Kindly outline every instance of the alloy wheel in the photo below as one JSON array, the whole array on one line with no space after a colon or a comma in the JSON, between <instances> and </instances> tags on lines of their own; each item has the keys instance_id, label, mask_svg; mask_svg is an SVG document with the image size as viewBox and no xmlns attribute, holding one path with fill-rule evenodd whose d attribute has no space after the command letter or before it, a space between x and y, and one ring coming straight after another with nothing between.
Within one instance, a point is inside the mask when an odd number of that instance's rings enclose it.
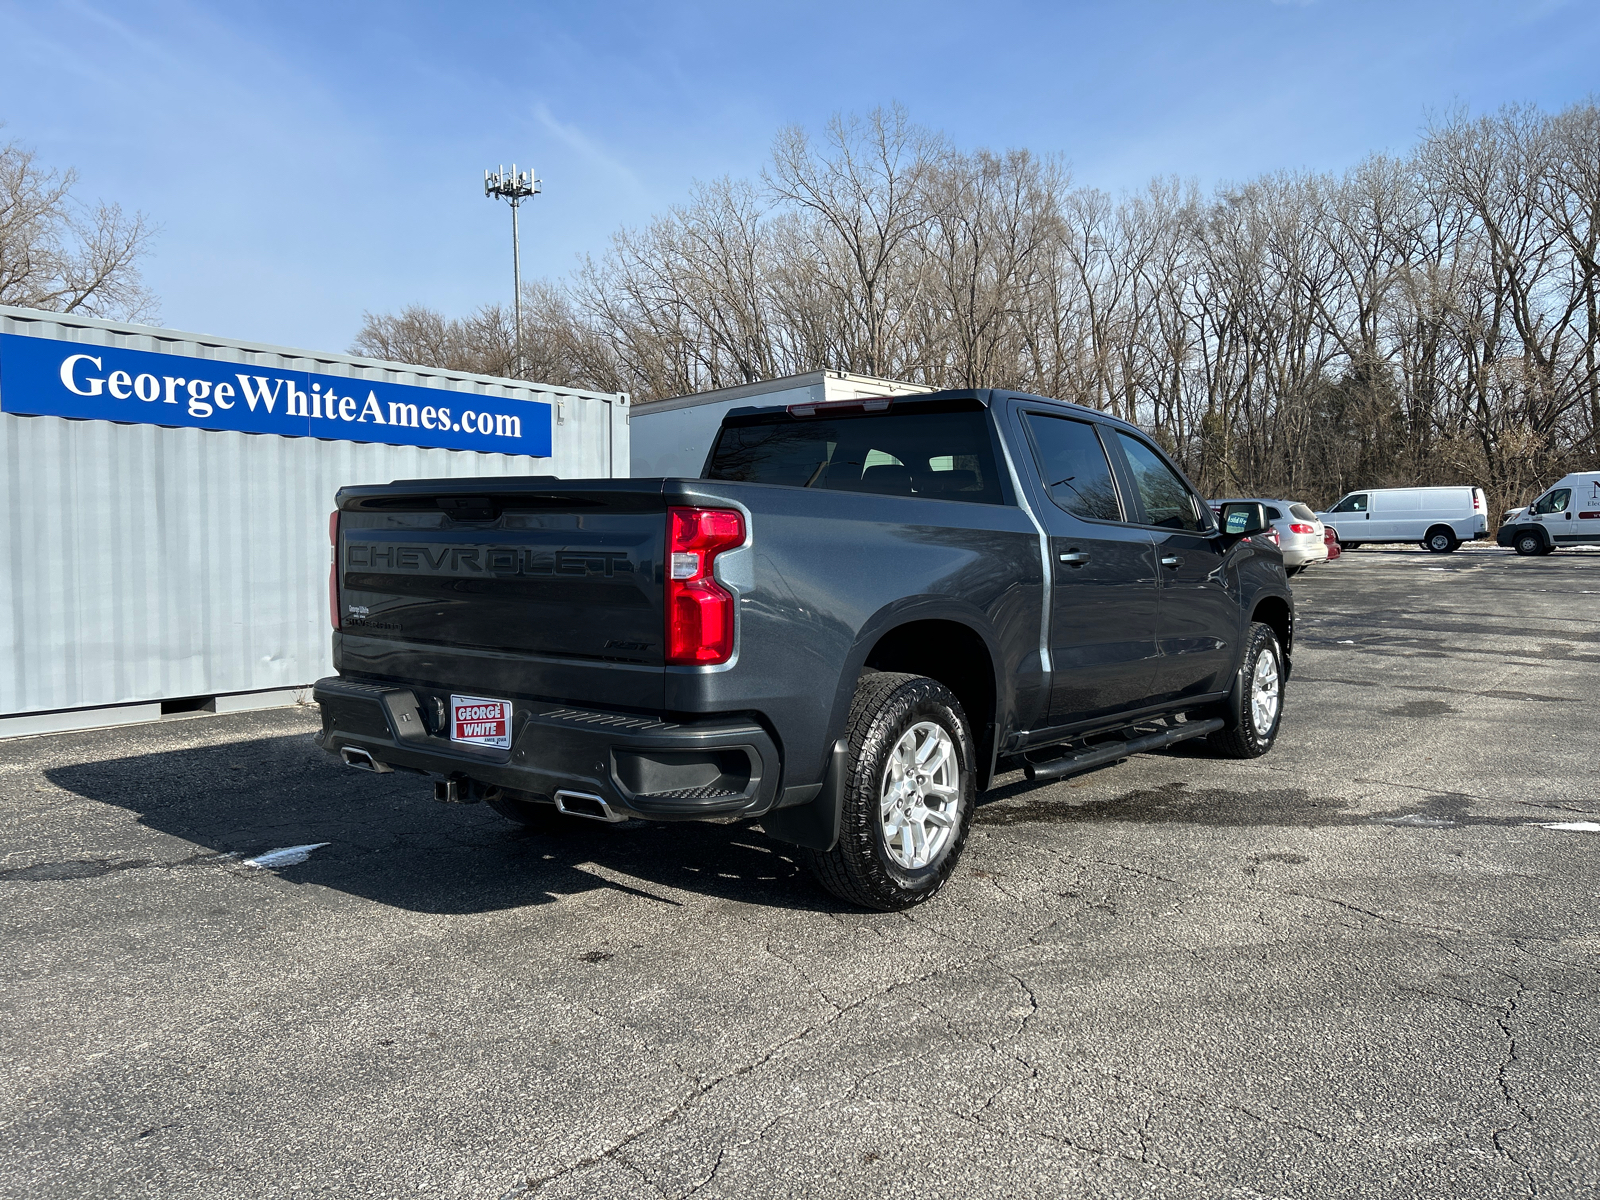
<instances>
[{"instance_id":1,"label":"alloy wheel","mask_svg":"<svg viewBox=\"0 0 1600 1200\"><path fill-rule=\"evenodd\" d=\"M1264 735L1273 728L1281 701L1281 680L1276 652L1268 647L1258 657L1251 685L1251 703L1253 720L1256 731Z\"/></svg>"},{"instance_id":2,"label":"alloy wheel","mask_svg":"<svg viewBox=\"0 0 1600 1200\"><path fill-rule=\"evenodd\" d=\"M885 847L891 859L904 870L922 869L937 861L946 849L959 816L961 788L957 751L949 733L937 723L924 721L910 726L897 742L884 769L880 799L880 813Z\"/></svg>"}]
</instances>

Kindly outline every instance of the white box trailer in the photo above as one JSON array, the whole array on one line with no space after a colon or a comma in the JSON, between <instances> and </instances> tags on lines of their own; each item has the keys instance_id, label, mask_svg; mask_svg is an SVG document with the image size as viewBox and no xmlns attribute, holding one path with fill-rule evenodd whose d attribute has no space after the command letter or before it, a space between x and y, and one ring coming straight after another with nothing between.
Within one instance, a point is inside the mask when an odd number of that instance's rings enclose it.
<instances>
[{"instance_id":1,"label":"white box trailer","mask_svg":"<svg viewBox=\"0 0 1600 1200\"><path fill-rule=\"evenodd\" d=\"M733 408L776 406L912 394L933 390L920 385L834 371L818 371L746 385L633 405L630 410L631 477L636 478L674 477L699 478L724 415Z\"/></svg>"},{"instance_id":2,"label":"white box trailer","mask_svg":"<svg viewBox=\"0 0 1600 1200\"><path fill-rule=\"evenodd\" d=\"M339 486L413 478L493 476L627 477L629 464L627 397L0 306L0 612L0 737L147 720L167 712L236 709L294 702L298 692L332 671L327 591L329 514Z\"/></svg>"}]
</instances>

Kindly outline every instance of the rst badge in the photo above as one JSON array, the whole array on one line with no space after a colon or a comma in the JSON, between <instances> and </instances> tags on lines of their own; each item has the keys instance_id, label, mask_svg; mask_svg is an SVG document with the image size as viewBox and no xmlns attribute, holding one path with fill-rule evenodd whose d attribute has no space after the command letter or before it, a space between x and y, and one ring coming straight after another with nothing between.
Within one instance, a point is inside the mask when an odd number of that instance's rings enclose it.
<instances>
[{"instance_id":1,"label":"rst badge","mask_svg":"<svg viewBox=\"0 0 1600 1200\"><path fill-rule=\"evenodd\" d=\"M451 695L451 741L505 749L509 749L512 706L508 701L460 695Z\"/></svg>"}]
</instances>

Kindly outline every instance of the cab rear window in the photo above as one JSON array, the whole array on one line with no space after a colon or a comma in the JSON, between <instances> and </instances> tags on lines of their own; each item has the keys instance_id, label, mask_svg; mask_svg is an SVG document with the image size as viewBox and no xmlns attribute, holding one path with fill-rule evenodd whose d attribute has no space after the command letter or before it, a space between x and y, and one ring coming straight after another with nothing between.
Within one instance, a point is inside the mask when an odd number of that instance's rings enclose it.
<instances>
[{"instance_id":1,"label":"cab rear window","mask_svg":"<svg viewBox=\"0 0 1600 1200\"><path fill-rule=\"evenodd\" d=\"M926 405L879 413L838 413L809 417L775 414L728 419L720 432L705 476L709 479L986 503L1003 503L987 420L980 405L955 407Z\"/></svg>"}]
</instances>

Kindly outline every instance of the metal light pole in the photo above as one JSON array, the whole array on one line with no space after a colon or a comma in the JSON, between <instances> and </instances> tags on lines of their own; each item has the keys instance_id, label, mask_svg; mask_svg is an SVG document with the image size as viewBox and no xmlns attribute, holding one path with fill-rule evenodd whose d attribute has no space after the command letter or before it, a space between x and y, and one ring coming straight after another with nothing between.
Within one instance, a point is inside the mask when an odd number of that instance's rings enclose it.
<instances>
[{"instance_id":1,"label":"metal light pole","mask_svg":"<svg viewBox=\"0 0 1600 1200\"><path fill-rule=\"evenodd\" d=\"M523 359L522 336L522 318L520 284L520 253L518 219L518 211L521 201L539 193L542 185L531 169L519 173L514 163L509 175L502 164L496 174L486 170L484 184L486 197L506 199L510 202L512 217L514 277L515 348L514 377L521 377Z\"/></svg>"}]
</instances>

